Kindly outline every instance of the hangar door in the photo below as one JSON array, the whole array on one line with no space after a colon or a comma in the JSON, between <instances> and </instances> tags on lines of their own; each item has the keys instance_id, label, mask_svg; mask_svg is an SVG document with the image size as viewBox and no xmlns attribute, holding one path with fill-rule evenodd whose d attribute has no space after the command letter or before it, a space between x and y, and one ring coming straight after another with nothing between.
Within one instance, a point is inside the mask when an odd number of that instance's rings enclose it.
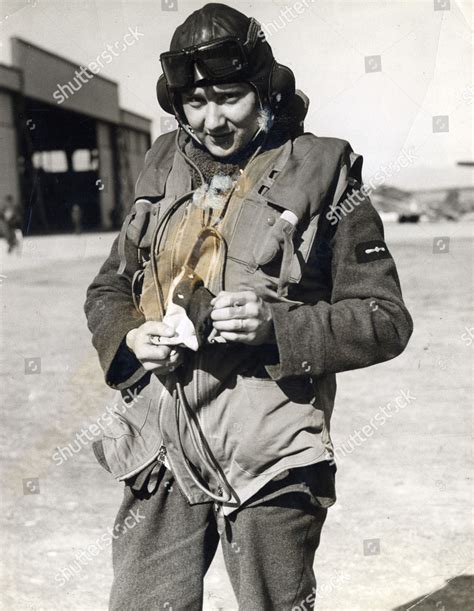
<instances>
[{"instance_id":1,"label":"hangar door","mask_svg":"<svg viewBox=\"0 0 474 611\"><path fill-rule=\"evenodd\" d=\"M82 230L92 230L100 228L101 223L99 193L99 160L97 146L97 137L96 120L84 115L45 104L36 100L26 98L24 102L23 132L22 145L25 164L23 179L26 198L24 209L24 230L28 233L72 232L79 216Z\"/></svg>"}]
</instances>

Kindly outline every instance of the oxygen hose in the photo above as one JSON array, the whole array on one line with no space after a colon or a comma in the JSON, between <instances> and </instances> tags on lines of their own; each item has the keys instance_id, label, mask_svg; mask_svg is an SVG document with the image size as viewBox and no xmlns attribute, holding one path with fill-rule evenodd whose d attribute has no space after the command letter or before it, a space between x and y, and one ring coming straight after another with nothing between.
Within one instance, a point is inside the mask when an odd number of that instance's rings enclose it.
<instances>
[{"instance_id":1,"label":"oxygen hose","mask_svg":"<svg viewBox=\"0 0 474 611\"><path fill-rule=\"evenodd\" d=\"M179 141L180 134L183 129L180 125L176 134L175 141L176 149L178 153L184 160L189 165L195 170L198 175L201 182L201 186L205 184L205 180L203 175L201 171L197 165L191 160L181 148Z\"/></svg>"},{"instance_id":2,"label":"oxygen hose","mask_svg":"<svg viewBox=\"0 0 474 611\"><path fill-rule=\"evenodd\" d=\"M219 464L213 454L198 422L195 414L187 401L179 376L175 372L173 381L176 389L175 404L175 414L177 426L178 442L184 459L184 463L189 475L197 487L216 502L230 502L235 494L226 479ZM158 253L167 223L177 209L192 197L194 189L179 198L166 210L157 224L152 236L150 252L150 260L157 301L160 306L162 317L164 317L164 297L159 279L156 256ZM190 435L191 441L197 456L207 471L215 475L221 490L226 492L222 495L216 494L201 482L194 466L188 458L182 443L180 428L180 412L182 412ZM176 137L176 147L180 154L197 172L203 185L204 178L200 170L185 154L181 149L178 142L179 130Z\"/></svg>"},{"instance_id":3,"label":"oxygen hose","mask_svg":"<svg viewBox=\"0 0 474 611\"><path fill-rule=\"evenodd\" d=\"M175 384L178 397L175 398L175 412L177 428L177 437L184 460L186 469L189 475L198 488L215 501L228 503L234 498L238 502L238 498L227 481L218 462L215 457L201 429L195 413L189 405L181 383L176 373ZM200 481L200 477L195 471L195 467L188 458L184 449L181 438L179 413L182 412L189 431L192 444L199 459L203 464L206 470L215 475L218 482L218 489L224 491L223 495L216 494ZM196 431L200 437L196 437Z\"/></svg>"}]
</instances>

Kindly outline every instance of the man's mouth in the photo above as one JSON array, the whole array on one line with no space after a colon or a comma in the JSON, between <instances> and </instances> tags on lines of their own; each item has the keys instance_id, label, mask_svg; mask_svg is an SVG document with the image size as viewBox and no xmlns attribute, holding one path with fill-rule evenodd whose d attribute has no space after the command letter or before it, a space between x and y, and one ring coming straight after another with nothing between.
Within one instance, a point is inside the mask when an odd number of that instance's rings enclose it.
<instances>
[{"instance_id":1,"label":"man's mouth","mask_svg":"<svg viewBox=\"0 0 474 611\"><path fill-rule=\"evenodd\" d=\"M227 141L232 135L231 131L223 134L208 134L208 137L216 143L221 143Z\"/></svg>"}]
</instances>

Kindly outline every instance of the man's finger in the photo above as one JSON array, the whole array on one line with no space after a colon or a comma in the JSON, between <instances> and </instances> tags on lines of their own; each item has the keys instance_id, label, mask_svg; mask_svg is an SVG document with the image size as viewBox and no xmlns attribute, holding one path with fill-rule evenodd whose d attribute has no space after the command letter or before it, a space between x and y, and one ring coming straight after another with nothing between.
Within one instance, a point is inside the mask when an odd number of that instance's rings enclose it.
<instances>
[{"instance_id":1,"label":"man's finger","mask_svg":"<svg viewBox=\"0 0 474 611\"><path fill-rule=\"evenodd\" d=\"M181 344L182 340L179 336L167 337L163 335L155 335L149 334L149 343L159 346L159 345L172 346L176 346Z\"/></svg>"},{"instance_id":2,"label":"man's finger","mask_svg":"<svg viewBox=\"0 0 474 611\"><path fill-rule=\"evenodd\" d=\"M153 361L142 361L142 366L145 370L146 371L153 371L158 369L161 370L164 368L163 363L161 363Z\"/></svg>"},{"instance_id":3,"label":"man's finger","mask_svg":"<svg viewBox=\"0 0 474 611\"><path fill-rule=\"evenodd\" d=\"M238 293L225 292L220 292L211 302L211 304L215 310L216 309L232 307L238 299Z\"/></svg>"},{"instance_id":4,"label":"man's finger","mask_svg":"<svg viewBox=\"0 0 474 611\"><path fill-rule=\"evenodd\" d=\"M247 334L241 334L230 332L221 332L221 336L227 341L231 342L235 342L246 343L247 338Z\"/></svg>"},{"instance_id":5,"label":"man's finger","mask_svg":"<svg viewBox=\"0 0 474 611\"><path fill-rule=\"evenodd\" d=\"M227 319L225 320L218 320L213 322L213 327L220 332L225 331L234 331L242 333L247 333L247 327L245 319Z\"/></svg>"},{"instance_id":6,"label":"man's finger","mask_svg":"<svg viewBox=\"0 0 474 611\"><path fill-rule=\"evenodd\" d=\"M170 348L167 346L156 346L149 344L143 344L137 352L136 355L140 360L155 361L159 362L168 359L170 354Z\"/></svg>"},{"instance_id":7,"label":"man's finger","mask_svg":"<svg viewBox=\"0 0 474 611\"><path fill-rule=\"evenodd\" d=\"M214 309L236 306L240 305L241 306L247 303L257 301L257 297L255 293L251 291L246 291L234 292L222 291L211 301L211 305L213 305Z\"/></svg>"},{"instance_id":8,"label":"man's finger","mask_svg":"<svg viewBox=\"0 0 474 611\"><path fill-rule=\"evenodd\" d=\"M162 322L158 321L148 321L143 324L141 329L145 333L149 335L155 335L167 337L173 337L175 334L175 330L171 327Z\"/></svg>"},{"instance_id":9,"label":"man's finger","mask_svg":"<svg viewBox=\"0 0 474 611\"><path fill-rule=\"evenodd\" d=\"M173 350L170 355L168 361L169 359L169 363L175 366L177 365L177 363L182 361L182 353L177 351Z\"/></svg>"},{"instance_id":10,"label":"man's finger","mask_svg":"<svg viewBox=\"0 0 474 611\"><path fill-rule=\"evenodd\" d=\"M242 306L238 306L226 307L215 309L211 313L211 320L218 321L234 319L243 319L247 317L246 305Z\"/></svg>"}]
</instances>

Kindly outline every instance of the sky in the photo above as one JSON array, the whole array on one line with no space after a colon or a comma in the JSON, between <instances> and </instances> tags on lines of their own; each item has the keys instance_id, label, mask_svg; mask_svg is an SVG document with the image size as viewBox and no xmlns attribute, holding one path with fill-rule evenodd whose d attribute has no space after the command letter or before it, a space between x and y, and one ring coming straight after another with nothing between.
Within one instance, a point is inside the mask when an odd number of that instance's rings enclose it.
<instances>
[{"instance_id":1,"label":"sky","mask_svg":"<svg viewBox=\"0 0 474 611\"><path fill-rule=\"evenodd\" d=\"M298 87L311 98L305 128L319 136L339 137L349 141L355 151L364 156L364 175L365 181L382 169L389 184L410 189L474 184L472 169L456 166L457 161L474 160L472 118L474 99L472 53L473 3L469 0L283 0L231 1L226 3L262 22L277 60L294 70ZM121 107L153 119L153 137L160 135L160 120L164 113L156 103L155 82L160 73L159 54L168 49L173 31L190 13L204 4L195 0L83 0L2 0L0 11L0 63L11 64L10 37L18 36L78 63L84 64L94 60L110 44L121 41L129 28L137 28L141 37L102 69L100 74L118 82Z\"/></svg>"}]
</instances>

